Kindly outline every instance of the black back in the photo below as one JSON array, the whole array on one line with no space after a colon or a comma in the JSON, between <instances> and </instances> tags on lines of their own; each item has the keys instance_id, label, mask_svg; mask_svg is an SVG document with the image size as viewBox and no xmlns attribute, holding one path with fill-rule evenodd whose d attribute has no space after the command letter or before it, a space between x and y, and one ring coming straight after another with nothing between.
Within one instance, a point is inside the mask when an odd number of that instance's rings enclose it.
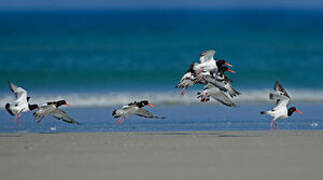
<instances>
[{"instance_id":1,"label":"black back","mask_svg":"<svg viewBox=\"0 0 323 180\"><path fill-rule=\"evenodd\" d=\"M47 105L49 105L53 104L57 107L61 106L67 103L66 102L65 100L58 100L60 101L47 102Z\"/></svg>"},{"instance_id":2,"label":"black back","mask_svg":"<svg viewBox=\"0 0 323 180\"><path fill-rule=\"evenodd\" d=\"M34 104L32 105L28 104L29 110L32 111L37 108L38 108L40 107L36 104Z\"/></svg>"}]
</instances>

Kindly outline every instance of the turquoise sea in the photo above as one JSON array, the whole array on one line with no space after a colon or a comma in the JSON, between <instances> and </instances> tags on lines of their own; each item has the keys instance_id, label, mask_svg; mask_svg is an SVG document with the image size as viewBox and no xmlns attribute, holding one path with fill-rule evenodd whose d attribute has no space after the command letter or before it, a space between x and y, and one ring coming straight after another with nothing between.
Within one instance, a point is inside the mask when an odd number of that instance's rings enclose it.
<instances>
[{"instance_id":1,"label":"turquoise sea","mask_svg":"<svg viewBox=\"0 0 323 180\"><path fill-rule=\"evenodd\" d=\"M76 127L56 121L50 117L44 120L41 125L33 122L31 113L26 113L23 119L24 123L20 126L12 122L12 117L1 108L0 113L0 132L15 132L19 131L46 132L50 127L57 126L57 131L144 131L179 130L232 130L260 130L269 128L270 117L260 116L258 112L271 108L274 103L267 100L268 93L276 80L279 80L292 95L293 103L297 105L301 104L306 111L303 116L295 115L288 120L282 120L282 129L323 129L321 112L323 100L323 70L323 11L270 10L196 11L191 10L123 11L51 11L47 12L15 11L0 12L0 104L2 108L6 102L13 100L13 95L9 90L7 82L12 81L28 90L34 103L43 103L48 100L65 99L74 107L66 110L85 125ZM200 52L209 49L217 50L216 58L226 59L237 73L229 76L233 79L233 86L242 92L242 96L236 100L240 107L232 109L220 106L216 103L200 104L195 97L195 93L203 87L198 86L190 90L187 96L181 98L179 90L175 88L182 75L193 61L198 61ZM168 118L164 121L145 120L135 117L129 118L122 127L117 127L112 121L111 111L133 100L149 99L158 106L152 111Z\"/></svg>"}]
</instances>

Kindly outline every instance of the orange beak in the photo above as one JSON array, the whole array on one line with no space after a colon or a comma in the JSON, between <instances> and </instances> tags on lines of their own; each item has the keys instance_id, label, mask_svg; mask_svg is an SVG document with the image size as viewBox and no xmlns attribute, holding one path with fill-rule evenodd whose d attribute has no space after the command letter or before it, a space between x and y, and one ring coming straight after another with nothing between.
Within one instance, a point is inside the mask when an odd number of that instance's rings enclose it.
<instances>
[{"instance_id":1,"label":"orange beak","mask_svg":"<svg viewBox=\"0 0 323 180\"><path fill-rule=\"evenodd\" d=\"M299 113L299 114L303 114L304 113L297 110L295 111Z\"/></svg>"},{"instance_id":2,"label":"orange beak","mask_svg":"<svg viewBox=\"0 0 323 180\"><path fill-rule=\"evenodd\" d=\"M234 67L232 65L226 62L225 61L225 65L229 66L230 67Z\"/></svg>"},{"instance_id":3,"label":"orange beak","mask_svg":"<svg viewBox=\"0 0 323 180\"><path fill-rule=\"evenodd\" d=\"M236 73L236 72L230 69L227 70L232 73Z\"/></svg>"},{"instance_id":4,"label":"orange beak","mask_svg":"<svg viewBox=\"0 0 323 180\"><path fill-rule=\"evenodd\" d=\"M71 105L66 103L65 105L69 107L71 107Z\"/></svg>"},{"instance_id":5,"label":"orange beak","mask_svg":"<svg viewBox=\"0 0 323 180\"><path fill-rule=\"evenodd\" d=\"M151 104L146 104L151 107L155 107L155 106Z\"/></svg>"}]
</instances>

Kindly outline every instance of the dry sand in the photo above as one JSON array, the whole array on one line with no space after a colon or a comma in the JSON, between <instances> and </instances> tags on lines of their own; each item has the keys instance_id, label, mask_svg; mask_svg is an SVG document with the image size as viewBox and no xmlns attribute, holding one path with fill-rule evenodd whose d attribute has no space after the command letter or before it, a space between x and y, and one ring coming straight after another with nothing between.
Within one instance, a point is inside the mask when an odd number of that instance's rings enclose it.
<instances>
[{"instance_id":1,"label":"dry sand","mask_svg":"<svg viewBox=\"0 0 323 180\"><path fill-rule=\"evenodd\" d=\"M323 179L323 131L289 131L271 132L256 131L252 132L179 132L157 133L73 133L51 134L0 134L0 180L55 180L59 179L80 180L86 179L107 180L120 179L143 180L148 179L152 180L179 179L191 180L203 179L232 180L236 179L243 180L264 180L281 179L286 180Z\"/></svg>"}]
</instances>

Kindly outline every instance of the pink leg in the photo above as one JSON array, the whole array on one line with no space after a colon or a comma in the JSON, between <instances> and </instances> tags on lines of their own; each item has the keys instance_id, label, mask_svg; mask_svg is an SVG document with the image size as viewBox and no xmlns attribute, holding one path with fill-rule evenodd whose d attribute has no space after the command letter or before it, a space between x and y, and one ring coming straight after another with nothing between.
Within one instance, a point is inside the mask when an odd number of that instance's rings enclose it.
<instances>
[{"instance_id":1,"label":"pink leg","mask_svg":"<svg viewBox=\"0 0 323 180\"><path fill-rule=\"evenodd\" d=\"M117 123L118 125L123 124L121 123L125 120L126 116L124 115L122 116L121 117L118 121Z\"/></svg>"},{"instance_id":2,"label":"pink leg","mask_svg":"<svg viewBox=\"0 0 323 180\"><path fill-rule=\"evenodd\" d=\"M185 85L182 91L181 90L181 95L183 95L184 96L186 92L186 87Z\"/></svg>"},{"instance_id":3,"label":"pink leg","mask_svg":"<svg viewBox=\"0 0 323 180\"><path fill-rule=\"evenodd\" d=\"M14 119L15 124L16 122L16 120L18 116L18 113L16 113L16 115Z\"/></svg>"},{"instance_id":4,"label":"pink leg","mask_svg":"<svg viewBox=\"0 0 323 180\"><path fill-rule=\"evenodd\" d=\"M274 130L273 126L273 122L271 122L270 126L272 131L273 130Z\"/></svg>"},{"instance_id":5,"label":"pink leg","mask_svg":"<svg viewBox=\"0 0 323 180\"><path fill-rule=\"evenodd\" d=\"M278 127L278 125L277 121L274 121L276 128L277 130L281 129Z\"/></svg>"},{"instance_id":6,"label":"pink leg","mask_svg":"<svg viewBox=\"0 0 323 180\"><path fill-rule=\"evenodd\" d=\"M19 113L18 118L18 125L20 125L20 119L21 113Z\"/></svg>"}]
</instances>

